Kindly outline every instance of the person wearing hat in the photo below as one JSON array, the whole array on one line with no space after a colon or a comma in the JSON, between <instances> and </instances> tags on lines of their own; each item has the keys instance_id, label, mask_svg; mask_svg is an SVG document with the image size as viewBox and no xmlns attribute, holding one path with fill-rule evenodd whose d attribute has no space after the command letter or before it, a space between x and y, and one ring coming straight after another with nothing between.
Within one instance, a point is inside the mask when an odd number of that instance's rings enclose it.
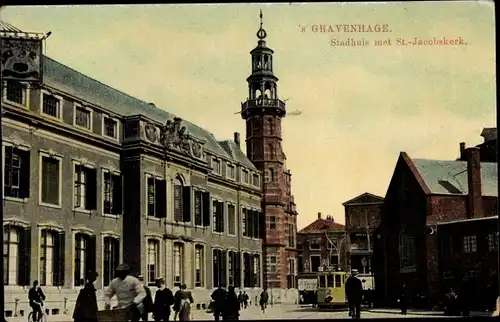
<instances>
[{"instance_id":1,"label":"person wearing hat","mask_svg":"<svg viewBox=\"0 0 500 322\"><path fill-rule=\"evenodd\" d=\"M105 309L110 310L110 300L116 295L118 302L118 309L130 309L132 316L132 322L138 322L144 311L144 306L142 303L146 296L146 292L141 282L135 277L130 275L130 267L126 264L119 264L116 270L116 278L111 281L109 286L105 292Z\"/></svg>"},{"instance_id":2,"label":"person wearing hat","mask_svg":"<svg viewBox=\"0 0 500 322\"><path fill-rule=\"evenodd\" d=\"M358 319L360 318L360 313L361 303L363 292L363 288L362 283L360 279L356 277L358 272L354 268L351 272L351 276L347 280L345 286L345 290L348 303L349 307L349 315L355 314Z\"/></svg>"},{"instance_id":3,"label":"person wearing hat","mask_svg":"<svg viewBox=\"0 0 500 322\"><path fill-rule=\"evenodd\" d=\"M169 321L171 313L171 307L174 303L174 297L172 291L165 286L164 278L158 278L156 281L156 285L158 288L156 292L155 297L153 312L153 317L156 322L161 321Z\"/></svg>"},{"instance_id":4,"label":"person wearing hat","mask_svg":"<svg viewBox=\"0 0 500 322\"><path fill-rule=\"evenodd\" d=\"M93 271L89 271L86 277L86 282L83 289L81 289L77 298L73 316L74 322L84 322L82 321L97 322L98 320L98 308L97 303L96 290L94 286L94 283L98 277L98 273Z\"/></svg>"},{"instance_id":5,"label":"person wearing hat","mask_svg":"<svg viewBox=\"0 0 500 322\"><path fill-rule=\"evenodd\" d=\"M150 312L152 312L153 305L153 301L150 288L145 285L144 284L144 276L139 274L138 279L141 283L146 293L146 296L142 302L144 306L144 311L141 317L142 321L148 321L148 316Z\"/></svg>"}]
</instances>

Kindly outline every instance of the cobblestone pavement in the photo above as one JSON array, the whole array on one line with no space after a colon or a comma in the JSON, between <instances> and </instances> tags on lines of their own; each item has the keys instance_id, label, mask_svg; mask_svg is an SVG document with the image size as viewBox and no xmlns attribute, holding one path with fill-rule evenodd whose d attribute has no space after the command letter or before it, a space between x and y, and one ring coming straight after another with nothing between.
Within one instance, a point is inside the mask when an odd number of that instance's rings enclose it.
<instances>
[{"instance_id":1,"label":"cobblestone pavement","mask_svg":"<svg viewBox=\"0 0 500 322\"><path fill-rule=\"evenodd\" d=\"M253 306L241 311L240 319L246 320L287 319L348 319L347 310L323 311L319 311L310 307L303 307L296 305L270 305L264 314L258 307ZM430 311L415 311L409 310L406 316L400 315L398 310L394 309L374 309L370 310L362 310L361 315L361 319L380 318L410 318L441 317L446 318L442 312ZM213 320L213 315L204 311L193 310L192 313L192 320ZM72 321L71 316L67 315L57 315L55 316L48 316L47 322L55 322ZM27 317L14 317L6 319L9 322L27 322ZM490 316L490 313L480 312L473 312L471 316Z\"/></svg>"}]
</instances>

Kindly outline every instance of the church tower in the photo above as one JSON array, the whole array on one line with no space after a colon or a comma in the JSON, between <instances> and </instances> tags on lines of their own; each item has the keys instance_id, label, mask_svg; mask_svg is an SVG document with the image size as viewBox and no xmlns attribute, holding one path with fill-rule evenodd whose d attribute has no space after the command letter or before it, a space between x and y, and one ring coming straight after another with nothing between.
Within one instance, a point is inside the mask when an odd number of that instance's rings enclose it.
<instances>
[{"instance_id":1,"label":"church tower","mask_svg":"<svg viewBox=\"0 0 500 322\"><path fill-rule=\"evenodd\" d=\"M290 172L286 168L285 162L286 158L282 148L282 120L286 115L285 102L278 98L278 79L273 72L273 50L266 45L266 32L263 28L261 10L260 15L260 27L257 33L258 44L251 52L252 74L247 78L248 88L248 98L242 105L241 116L246 122L246 138L247 156L263 174L263 191L264 195L262 207L265 217L265 236L263 243L264 282L266 286L278 289L295 288L296 260L296 213L290 186Z\"/></svg>"}]
</instances>

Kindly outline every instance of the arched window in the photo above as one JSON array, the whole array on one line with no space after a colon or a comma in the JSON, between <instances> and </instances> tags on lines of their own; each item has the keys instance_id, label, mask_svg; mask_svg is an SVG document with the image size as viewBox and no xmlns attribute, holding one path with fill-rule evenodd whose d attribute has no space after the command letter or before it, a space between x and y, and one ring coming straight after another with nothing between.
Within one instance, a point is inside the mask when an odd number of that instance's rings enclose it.
<instances>
[{"instance_id":1,"label":"arched window","mask_svg":"<svg viewBox=\"0 0 500 322\"><path fill-rule=\"evenodd\" d=\"M155 238L148 238L147 241L147 279L148 285L154 285L156 280L159 276L160 272L160 241Z\"/></svg>"},{"instance_id":2,"label":"arched window","mask_svg":"<svg viewBox=\"0 0 500 322\"><path fill-rule=\"evenodd\" d=\"M408 268L414 268L415 266L416 253L415 244L415 238L412 232L411 233L405 224L400 230L399 243L399 249L400 267L401 269Z\"/></svg>"}]
</instances>

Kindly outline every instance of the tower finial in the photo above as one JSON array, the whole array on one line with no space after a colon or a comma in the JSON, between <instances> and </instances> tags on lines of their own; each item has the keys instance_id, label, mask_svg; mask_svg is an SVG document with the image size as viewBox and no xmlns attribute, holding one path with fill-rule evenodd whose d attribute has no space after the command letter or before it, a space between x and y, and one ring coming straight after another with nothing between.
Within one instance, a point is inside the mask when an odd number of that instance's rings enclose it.
<instances>
[{"instance_id":1,"label":"tower finial","mask_svg":"<svg viewBox=\"0 0 500 322\"><path fill-rule=\"evenodd\" d=\"M257 33L257 37L261 40L263 40L267 35L266 31L263 28L263 16L262 9L260 9L260 27Z\"/></svg>"}]
</instances>

